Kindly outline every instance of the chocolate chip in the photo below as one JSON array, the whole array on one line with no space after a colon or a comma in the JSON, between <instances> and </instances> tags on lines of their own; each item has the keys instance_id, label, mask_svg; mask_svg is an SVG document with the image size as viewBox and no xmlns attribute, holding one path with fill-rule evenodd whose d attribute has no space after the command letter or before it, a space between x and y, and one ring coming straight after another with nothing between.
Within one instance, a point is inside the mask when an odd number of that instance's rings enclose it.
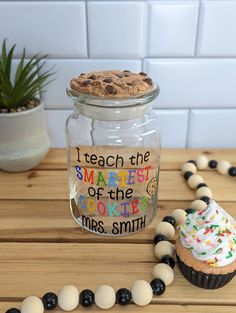
<instances>
[{"instance_id":1,"label":"chocolate chip","mask_svg":"<svg viewBox=\"0 0 236 313\"><path fill-rule=\"evenodd\" d=\"M128 70L125 70L122 72L127 73L132 73Z\"/></svg>"},{"instance_id":2,"label":"chocolate chip","mask_svg":"<svg viewBox=\"0 0 236 313\"><path fill-rule=\"evenodd\" d=\"M84 76L85 74L86 73L81 73L80 76Z\"/></svg>"},{"instance_id":3,"label":"chocolate chip","mask_svg":"<svg viewBox=\"0 0 236 313\"><path fill-rule=\"evenodd\" d=\"M153 83L151 78L147 78L143 79L143 81L152 86Z\"/></svg>"},{"instance_id":4,"label":"chocolate chip","mask_svg":"<svg viewBox=\"0 0 236 313\"><path fill-rule=\"evenodd\" d=\"M122 78L123 76L123 74L116 74L117 77Z\"/></svg>"},{"instance_id":5,"label":"chocolate chip","mask_svg":"<svg viewBox=\"0 0 236 313\"><path fill-rule=\"evenodd\" d=\"M105 88L108 94L116 94L117 92L117 90L111 85L107 85Z\"/></svg>"},{"instance_id":6,"label":"chocolate chip","mask_svg":"<svg viewBox=\"0 0 236 313\"><path fill-rule=\"evenodd\" d=\"M138 73L143 76L147 76L147 74L143 72Z\"/></svg>"},{"instance_id":7,"label":"chocolate chip","mask_svg":"<svg viewBox=\"0 0 236 313\"><path fill-rule=\"evenodd\" d=\"M89 79L96 80L96 76L93 74L92 74L87 78Z\"/></svg>"},{"instance_id":8,"label":"chocolate chip","mask_svg":"<svg viewBox=\"0 0 236 313\"><path fill-rule=\"evenodd\" d=\"M128 87L129 86L133 86L133 83L131 83L127 82Z\"/></svg>"},{"instance_id":9,"label":"chocolate chip","mask_svg":"<svg viewBox=\"0 0 236 313\"><path fill-rule=\"evenodd\" d=\"M106 78L102 81L108 83L112 83L113 82L112 78Z\"/></svg>"},{"instance_id":10,"label":"chocolate chip","mask_svg":"<svg viewBox=\"0 0 236 313\"><path fill-rule=\"evenodd\" d=\"M86 80L81 82L81 86L86 86L91 84L90 80Z\"/></svg>"}]
</instances>

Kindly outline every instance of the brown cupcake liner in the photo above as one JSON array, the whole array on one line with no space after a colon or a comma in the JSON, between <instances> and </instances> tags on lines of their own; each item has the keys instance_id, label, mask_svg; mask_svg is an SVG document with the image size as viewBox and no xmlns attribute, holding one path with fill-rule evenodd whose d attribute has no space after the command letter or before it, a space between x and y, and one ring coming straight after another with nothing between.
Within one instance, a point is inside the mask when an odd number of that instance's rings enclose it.
<instances>
[{"instance_id":1,"label":"brown cupcake liner","mask_svg":"<svg viewBox=\"0 0 236 313\"><path fill-rule=\"evenodd\" d=\"M230 282L235 275L236 271L230 273L219 275L211 274L207 274L200 271L197 271L191 267L190 267L183 262L177 254L177 261L179 265L181 271L184 277L192 284L201 288L208 289L216 289L224 286L229 282Z\"/></svg>"}]
</instances>

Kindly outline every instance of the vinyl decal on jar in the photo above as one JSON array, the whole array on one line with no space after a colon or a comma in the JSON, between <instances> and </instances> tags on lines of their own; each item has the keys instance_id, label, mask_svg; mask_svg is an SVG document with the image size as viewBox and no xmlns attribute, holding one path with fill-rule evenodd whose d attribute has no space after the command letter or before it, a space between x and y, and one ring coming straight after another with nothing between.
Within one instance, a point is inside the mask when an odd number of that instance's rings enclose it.
<instances>
[{"instance_id":1,"label":"vinyl decal on jar","mask_svg":"<svg viewBox=\"0 0 236 313\"><path fill-rule=\"evenodd\" d=\"M76 148L76 161L70 170L74 171L73 180L71 183L71 205L72 213L75 219L79 219L82 226L94 232L114 235L131 233L143 228L152 217L153 211L153 206L157 203L158 161L155 156L155 150L146 148L139 149L102 147L94 149L82 146Z\"/></svg>"}]
</instances>

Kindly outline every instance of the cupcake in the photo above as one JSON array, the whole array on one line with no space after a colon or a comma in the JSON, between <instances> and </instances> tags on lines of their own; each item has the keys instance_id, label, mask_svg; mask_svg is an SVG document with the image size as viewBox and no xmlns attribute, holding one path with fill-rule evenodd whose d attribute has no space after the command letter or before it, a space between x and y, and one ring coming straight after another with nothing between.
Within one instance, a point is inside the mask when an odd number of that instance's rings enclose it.
<instances>
[{"instance_id":1,"label":"cupcake","mask_svg":"<svg viewBox=\"0 0 236 313\"><path fill-rule=\"evenodd\" d=\"M220 288L226 284L235 276L236 270L236 223L233 218L214 201L212 200L207 208L201 211L197 211L191 214L188 214L185 222L179 226L179 236L176 242L176 253L179 266L183 274L189 282L201 288L212 289Z\"/></svg>"}]
</instances>

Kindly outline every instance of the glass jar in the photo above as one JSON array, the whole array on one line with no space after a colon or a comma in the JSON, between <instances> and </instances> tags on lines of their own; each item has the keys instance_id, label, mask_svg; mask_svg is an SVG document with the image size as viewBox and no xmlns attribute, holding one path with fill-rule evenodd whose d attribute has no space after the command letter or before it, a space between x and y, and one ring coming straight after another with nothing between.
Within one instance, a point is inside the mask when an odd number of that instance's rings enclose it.
<instances>
[{"instance_id":1,"label":"glass jar","mask_svg":"<svg viewBox=\"0 0 236 313\"><path fill-rule=\"evenodd\" d=\"M159 88L156 84L152 90L143 94L126 98L95 97L89 94L82 94L68 88L67 93L74 103L75 110L68 118L66 124L66 136L68 152L69 187L71 212L74 219L80 226L92 232L103 235L115 236L126 235L138 231L148 225L156 215L159 171L160 147L160 142L157 118L152 108L153 101L159 93Z\"/></svg>"}]
</instances>

